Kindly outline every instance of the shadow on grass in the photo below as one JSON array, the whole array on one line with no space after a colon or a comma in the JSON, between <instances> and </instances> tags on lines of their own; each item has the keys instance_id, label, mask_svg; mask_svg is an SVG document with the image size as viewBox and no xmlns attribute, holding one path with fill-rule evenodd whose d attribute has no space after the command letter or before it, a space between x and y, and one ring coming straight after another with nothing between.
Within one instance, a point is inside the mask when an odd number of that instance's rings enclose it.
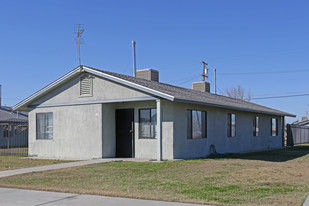
<instances>
[{"instance_id":1,"label":"shadow on grass","mask_svg":"<svg viewBox=\"0 0 309 206\"><path fill-rule=\"evenodd\" d=\"M236 159L257 160L267 161L276 162L283 162L299 158L308 155L308 159L309 157L309 146L296 146L292 147L286 148L272 150L256 152L240 154L233 154L219 155L211 156L208 158L214 159L218 159L222 158L225 159L229 158Z\"/></svg>"}]
</instances>

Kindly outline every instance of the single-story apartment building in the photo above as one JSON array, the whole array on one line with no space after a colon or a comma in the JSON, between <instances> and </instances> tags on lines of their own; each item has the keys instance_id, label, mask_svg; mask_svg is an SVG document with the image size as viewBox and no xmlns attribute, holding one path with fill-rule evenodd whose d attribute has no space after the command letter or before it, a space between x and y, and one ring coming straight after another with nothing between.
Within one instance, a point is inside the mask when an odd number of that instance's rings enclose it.
<instances>
[{"instance_id":1,"label":"single-story apartment building","mask_svg":"<svg viewBox=\"0 0 309 206\"><path fill-rule=\"evenodd\" d=\"M158 71L150 69L140 70L136 72L136 77L100 70L86 66L81 66L76 68L14 106L14 110L29 111L29 156L37 156L43 158L58 158L83 159L121 157L127 157L157 159L182 159L206 157L214 150L218 153L233 153L262 150L272 148L280 148L283 144L283 136L284 116L296 116L291 114L242 100L227 97L210 93L209 82L199 82L193 83L193 89L179 87L159 82L159 76Z\"/></svg>"}]
</instances>

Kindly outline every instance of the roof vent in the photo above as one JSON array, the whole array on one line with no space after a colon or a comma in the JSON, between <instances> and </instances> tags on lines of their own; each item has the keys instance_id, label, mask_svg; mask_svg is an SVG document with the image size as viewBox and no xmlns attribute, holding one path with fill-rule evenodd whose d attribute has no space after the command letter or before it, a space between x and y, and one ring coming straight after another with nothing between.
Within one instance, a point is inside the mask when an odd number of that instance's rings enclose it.
<instances>
[{"instance_id":1,"label":"roof vent","mask_svg":"<svg viewBox=\"0 0 309 206\"><path fill-rule=\"evenodd\" d=\"M154 81L158 82L159 80L159 72L157 70L149 69L143 69L141 70L137 70L136 75L137 79L138 78Z\"/></svg>"},{"instance_id":2,"label":"roof vent","mask_svg":"<svg viewBox=\"0 0 309 206\"><path fill-rule=\"evenodd\" d=\"M80 77L80 96L92 96L92 77L89 75L86 74Z\"/></svg>"},{"instance_id":3,"label":"roof vent","mask_svg":"<svg viewBox=\"0 0 309 206\"><path fill-rule=\"evenodd\" d=\"M208 82L203 81L199 82L193 82L192 85L192 89L198 91L202 92L206 92L210 93L210 83Z\"/></svg>"}]
</instances>

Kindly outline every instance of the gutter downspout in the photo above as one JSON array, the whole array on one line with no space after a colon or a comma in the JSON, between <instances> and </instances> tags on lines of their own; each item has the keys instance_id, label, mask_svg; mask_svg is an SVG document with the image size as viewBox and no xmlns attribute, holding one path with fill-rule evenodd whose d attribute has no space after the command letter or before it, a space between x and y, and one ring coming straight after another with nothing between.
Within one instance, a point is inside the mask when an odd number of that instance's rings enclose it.
<instances>
[{"instance_id":1,"label":"gutter downspout","mask_svg":"<svg viewBox=\"0 0 309 206\"><path fill-rule=\"evenodd\" d=\"M161 106L161 100L159 99L160 100L156 100L157 114L157 141L158 139L157 146L157 161L162 161L162 124L161 113L162 115Z\"/></svg>"}]
</instances>

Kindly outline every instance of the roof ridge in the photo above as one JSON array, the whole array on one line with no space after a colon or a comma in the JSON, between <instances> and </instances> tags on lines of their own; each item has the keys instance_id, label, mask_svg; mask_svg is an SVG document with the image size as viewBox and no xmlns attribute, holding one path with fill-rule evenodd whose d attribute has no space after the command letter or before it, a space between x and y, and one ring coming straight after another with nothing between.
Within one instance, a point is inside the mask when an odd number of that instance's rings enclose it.
<instances>
[{"instance_id":1,"label":"roof ridge","mask_svg":"<svg viewBox=\"0 0 309 206\"><path fill-rule=\"evenodd\" d=\"M138 79L142 81L146 81L151 82L156 84L160 84L176 88L187 90L188 92L192 92L204 95L214 95L219 97L226 98L232 100L239 101L243 101L243 102L255 105L261 106L266 108L270 108L262 105L261 105L248 101L241 99L231 97L223 95L210 93L211 92L203 92L195 90L189 88L172 85L167 83L154 81L140 78L138 78ZM136 78L132 76L124 74L113 72L108 71L95 68L87 66L86 67L102 72L103 72L107 74L114 74L124 76L131 78Z\"/></svg>"},{"instance_id":2,"label":"roof ridge","mask_svg":"<svg viewBox=\"0 0 309 206\"><path fill-rule=\"evenodd\" d=\"M268 107L244 100L230 97L218 94L214 94L209 92L203 92L195 90L188 88L177 86L162 82L158 82L140 78L138 78L128 75L104 70L91 67L87 66L84 67L86 67L100 72L120 78L124 80L131 81L131 82L139 84L144 83L149 83L153 85L151 86L160 85L158 86L168 87L168 89L172 89L179 90L186 93L187 96L191 96L195 95L206 98L210 100L216 101L221 98L221 101L229 102L235 104L239 104L243 106L243 107L239 106L238 108L245 108L243 104L247 105L247 108L250 104L253 107L259 107L260 109L271 110L274 112L288 115L292 115L279 110ZM260 111L255 111L258 112Z\"/></svg>"}]
</instances>

